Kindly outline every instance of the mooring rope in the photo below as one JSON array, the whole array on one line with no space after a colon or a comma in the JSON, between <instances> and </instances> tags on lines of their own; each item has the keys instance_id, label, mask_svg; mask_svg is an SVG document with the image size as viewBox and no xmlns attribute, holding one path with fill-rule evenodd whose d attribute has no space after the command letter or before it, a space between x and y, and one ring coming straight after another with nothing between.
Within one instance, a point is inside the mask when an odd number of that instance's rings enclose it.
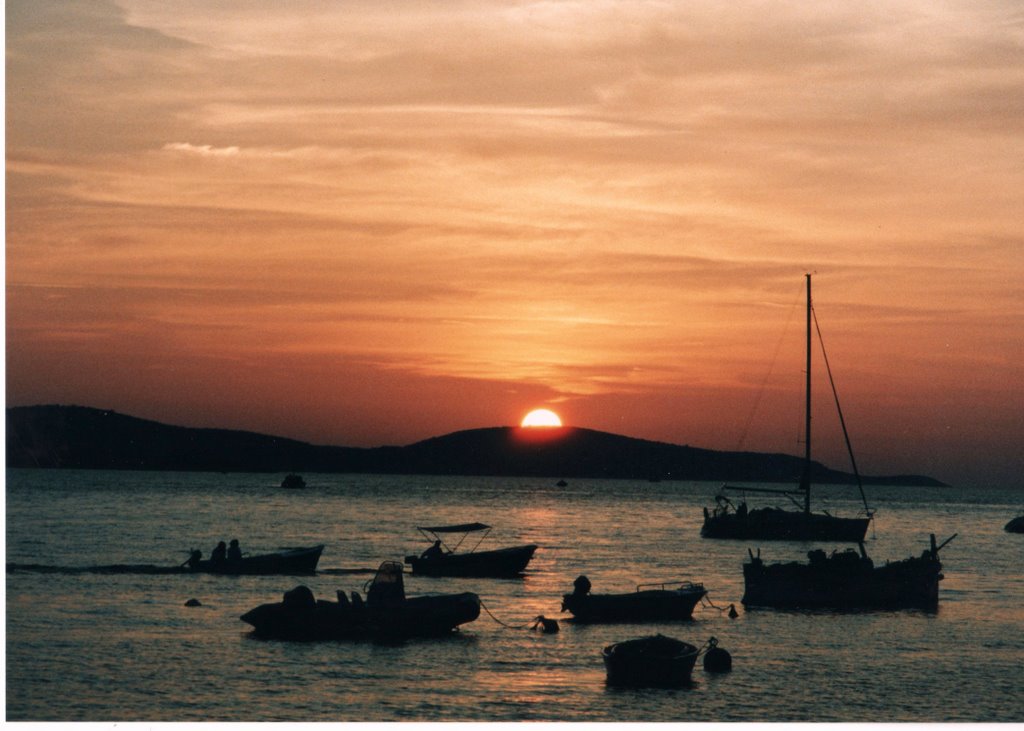
<instances>
[{"instance_id":1,"label":"mooring rope","mask_svg":"<svg viewBox=\"0 0 1024 731\"><path fill-rule=\"evenodd\" d=\"M493 614L482 600L480 600L480 606L495 622L507 628L516 630L523 629L527 629L530 623L528 622L520 626L516 626L508 624L499 619Z\"/></svg>"},{"instance_id":2,"label":"mooring rope","mask_svg":"<svg viewBox=\"0 0 1024 731\"><path fill-rule=\"evenodd\" d=\"M709 595L705 594L701 599L702 606L711 608L715 609L719 611L725 611L729 609L729 607L722 607L714 604L710 599Z\"/></svg>"}]
</instances>

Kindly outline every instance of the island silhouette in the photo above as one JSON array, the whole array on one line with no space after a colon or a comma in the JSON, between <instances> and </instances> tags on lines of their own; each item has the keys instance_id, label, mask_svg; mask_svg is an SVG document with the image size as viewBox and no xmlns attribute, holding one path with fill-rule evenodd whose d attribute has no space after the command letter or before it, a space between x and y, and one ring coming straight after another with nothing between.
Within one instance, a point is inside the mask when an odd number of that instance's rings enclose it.
<instances>
[{"instance_id":1,"label":"island silhouette","mask_svg":"<svg viewBox=\"0 0 1024 731\"><path fill-rule=\"evenodd\" d=\"M712 450L635 438L578 427L531 428L504 426L459 431L407 445L366 448L315 445L301 441L244 431L176 426L91 407L55 405L7 407L5 444L8 468L41 468L239 472L290 472L357 473L707 481L788 482L800 479L804 458L786 454ZM945 486L934 478L918 475L861 476L867 484ZM812 462L812 479L817 483L854 483L853 475Z\"/></svg>"}]
</instances>

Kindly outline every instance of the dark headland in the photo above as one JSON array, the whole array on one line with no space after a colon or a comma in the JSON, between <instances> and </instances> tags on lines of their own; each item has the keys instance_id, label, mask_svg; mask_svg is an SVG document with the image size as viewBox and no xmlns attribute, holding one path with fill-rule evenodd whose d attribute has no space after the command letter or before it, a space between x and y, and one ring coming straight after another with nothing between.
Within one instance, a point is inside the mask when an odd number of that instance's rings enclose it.
<instances>
[{"instance_id":1,"label":"dark headland","mask_svg":"<svg viewBox=\"0 0 1024 731\"><path fill-rule=\"evenodd\" d=\"M650 480L697 480L771 482L798 481L804 460L792 455L718 451L638 439L573 426L554 430L496 427L461 431L408 445L367 448L320 446L284 438L241 431L174 426L99 409L75 406L46 405L8 408L6 416L6 454L8 467L239 472L297 472L603 478ZM869 484L944 486L941 482L927 476L903 475L864 477ZM813 463L813 481L820 483L852 483L852 475Z\"/></svg>"}]
</instances>

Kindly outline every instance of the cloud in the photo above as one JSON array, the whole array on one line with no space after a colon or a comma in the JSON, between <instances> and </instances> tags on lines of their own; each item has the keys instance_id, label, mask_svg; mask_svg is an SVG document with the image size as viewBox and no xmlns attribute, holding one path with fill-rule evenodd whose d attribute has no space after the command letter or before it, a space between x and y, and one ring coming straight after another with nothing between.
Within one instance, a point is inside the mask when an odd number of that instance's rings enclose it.
<instances>
[{"instance_id":1,"label":"cloud","mask_svg":"<svg viewBox=\"0 0 1024 731\"><path fill-rule=\"evenodd\" d=\"M216 148L209 145L193 145L189 143L167 143L161 148L165 150L174 151L204 157L229 157L238 156L240 151L239 147L235 146Z\"/></svg>"}]
</instances>

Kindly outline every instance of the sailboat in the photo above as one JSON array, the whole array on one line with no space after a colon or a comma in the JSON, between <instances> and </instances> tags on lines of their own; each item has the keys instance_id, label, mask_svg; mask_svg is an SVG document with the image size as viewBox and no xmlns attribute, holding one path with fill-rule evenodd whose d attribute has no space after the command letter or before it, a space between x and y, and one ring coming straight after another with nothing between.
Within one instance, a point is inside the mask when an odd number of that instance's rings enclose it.
<instances>
[{"instance_id":1,"label":"sailboat","mask_svg":"<svg viewBox=\"0 0 1024 731\"><path fill-rule=\"evenodd\" d=\"M805 450L803 470L798 487L794 489L782 489L723 486L716 498L716 506L710 511L705 507L701 536L709 538L808 541L837 541L859 543L863 540L873 512L868 506L833 382L832 387L838 413L854 473L864 505L864 517L840 517L811 511L811 384L812 322L818 326L813 313L811 293L811 274L806 274L806 370L805 393ZM771 507L749 509L744 498L737 505L725 495L726 490L744 493L772 493L787 496L796 506L798 510L787 510ZM826 354L825 365L831 382L831 374Z\"/></svg>"}]
</instances>

